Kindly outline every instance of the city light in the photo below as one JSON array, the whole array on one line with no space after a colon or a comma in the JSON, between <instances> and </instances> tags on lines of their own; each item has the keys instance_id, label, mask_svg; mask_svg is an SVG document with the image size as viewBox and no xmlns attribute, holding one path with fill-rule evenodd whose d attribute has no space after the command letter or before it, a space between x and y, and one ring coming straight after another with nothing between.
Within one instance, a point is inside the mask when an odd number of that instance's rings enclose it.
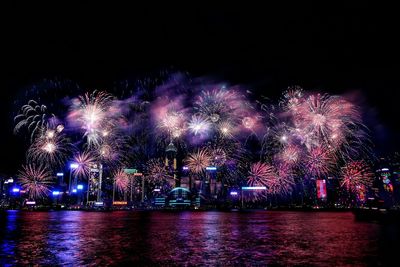
<instances>
[{"instance_id":1,"label":"city light","mask_svg":"<svg viewBox=\"0 0 400 267\"><path fill-rule=\"evenodd\" d=\"M61 177L65 174L60 172L56 174L58 178L59 177Z\"/></svg>"},{"instance_id":2,"label":"city light","mask_svg":"<svg viewBox=\"0 0 400 267\"><path fill-rule=\"evenodd\" d=\"M183 166L183 170L189 170L189 167L187 166Z\"/></svg>"},{"instance_id":3,"label":"city light","mask_svg":"<svg viewBox=\"0 0 400 267\"><path fill-rule=\"evenodd\" d=\"M84 185L80 184L78 185L77 186L78 191L79 190L83 190L83 186Z\"/></svg>"},{"instance_id":4,"label":"city light","mask_svg":"<svg viewBox=\"0 0 400 267\"><path fill-rule=\"evenodd\" d=\"M77 191L77 189L73 189L72 192L72 193L76 193Z\"/></svg>"},{"instance_id":5,"label":"city light","mask_svg":"<svg viewBox=\"0 0 400 267\"><path fill-rule=\"evenodd\" d=\"M52 192L53 196L57 196L61 193L58 191L54 191Z\"/></svg>"},{"instance_id":6,"label":"city light","mask_svg":"<svg viewBox=\"0 0 400 267\"><path fill-rule=\"evenodd\" d=\"M217 170L217 167L213 166L209 166L205 168L207 169L205 170L213 171Z\"/></svg>"},{"instance_id":7,"label":"city light","mask_svg":"<svg viewBox=\"0 0 400 267\"><path fill-rule=\"evenodd\" d=\"M230 192L230 195L233 196L237 196L238 194L238 192L234 191Z\"/></svg>"},{"instance_id":8,"label":"city light","mask_svg":"<svg viewBox=\"0 0 400 267\"><path fill-rule=\"evenodd\" d=\"M12 192L16 192L14 193L19 192L20 192L20 189L15 187L12 189Z\"/></svg>"},{"instance_id":9,"label":"city light","mask_svg":"<svg viewBox=\"0 0 400 267\"><path fill-rule=\"evenodd\" d=\"M104 203L101 201L97 202L95 202L94 205L97 206L103 206Z\"/></svg>"},{"instance_id":10,"label":"city light","mask_svg":"<svg viewBox=\"0 0 400 267\"><path fill-rule=\"evenodd\" d=\"M115 201L114 200L113 205L127 205L127 201Z\"/></svg>"},{"instance_id":11,"label":"city light","mask_svg":"<svg viewBox=\"0 0 400 267\"><path fill-rule=\"evenodd\" d=\"M160 188L156 188L155 190L154 188L154 192L160 192L161 191Z\"/></svg>"},{"instance_id":12,"label":"city light","mask_svg":"<svg viewBox=\"0 0 400 267\"><path fill-rule=\"evenodd\" d=\"M10 183L13 183L14 182L13 178L11 178L7 180L9 184Z\"/></svg>"},{"instance_id":13,"label":"city light","mask_svg":"<svg viewBox=\"0 0 400 267\"><path fill-rule=\"evenodd\" d=\"M266 190L266 187L264 186L255 186L251 187L242 187L242 190Z\"/></svg>"},{"instance_id":14,"label":"city light","mask_svg":"<svg viewBox=\"0 0 400 267\"><path fill-rule=\"evenodd\" d=\"M29 205L36 205L36 201L26 201L26 204Z\"/></svg>"},{"instance_id":15,"label":"city light","mask_svg":"<svg viewBox=\"0 0 400 267\"><path fill-rule=\"evenodd\" d=\"M79 168L79 164L77 163L71 163L70 165L70 169L75 169Z\"/></svg>"}]
</instances>

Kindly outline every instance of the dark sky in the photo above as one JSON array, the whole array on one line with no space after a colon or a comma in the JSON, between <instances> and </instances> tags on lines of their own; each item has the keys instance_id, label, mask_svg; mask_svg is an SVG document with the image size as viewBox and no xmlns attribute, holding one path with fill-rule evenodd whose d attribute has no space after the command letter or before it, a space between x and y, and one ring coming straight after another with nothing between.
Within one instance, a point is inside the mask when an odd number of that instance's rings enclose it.
<instances>
[{"instance_id":1,"label":"dark sky","mask_svg":"<svg viewBox=\"0 0 400 267\"><path fill-rule=\"evenodd\" d=\"M0 173L14 173L23 158L19 149L21 140L12 135L13 115L20 107L13 106L14 99L19 97L24 89L46 78L70 79L87 88L108 88L116 81L138 77L166 68L172 68L188 72L195 76L214 76L232 83L246 84L258 93L276 98L287 86L297 84L308 90L322 90L332 93L354 92L364 108L368 125L371 129L377 153L388 153L399 148L400 143L399 102L400 91L399 52L400 48L398 15L394 6L375 6L362 2L329 6L284 3L280 6L250 6L221 4L217 6L200 1L193 5L150 4L146 6L96 6L92 4L69 6L28 6L16 5L2 9L1 22L1 96L3 100L0 108L3 124L0 142L3 151L0 155Z\"/></svg>"}]
</instances>

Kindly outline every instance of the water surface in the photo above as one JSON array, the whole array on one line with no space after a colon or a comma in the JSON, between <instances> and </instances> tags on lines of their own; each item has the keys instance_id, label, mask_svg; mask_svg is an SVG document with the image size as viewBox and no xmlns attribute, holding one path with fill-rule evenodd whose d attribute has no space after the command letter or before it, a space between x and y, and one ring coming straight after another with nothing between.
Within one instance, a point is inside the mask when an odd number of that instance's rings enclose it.
<instances>
[{"instance_id":1,"label":"water surface","mask_svg":"<svg viewBox=\"0 0 400 267\"><path fill-rule=\"evenodd\" d=\"M386 266L398 261L400 236L399 227L395 225L356 221L351 212L294 212L264 211L243 213L233 212L135 212L126 211L106 212L63 211L53 212L33 212L10 211L0 213L0 265L65 265L69 266L88 265L95 266L128 264L154 266L191 266L195 265L224 266L254 265L258 266L273 265L344 266L348 265L367 266Z\"/></svg>"}]
</instances>

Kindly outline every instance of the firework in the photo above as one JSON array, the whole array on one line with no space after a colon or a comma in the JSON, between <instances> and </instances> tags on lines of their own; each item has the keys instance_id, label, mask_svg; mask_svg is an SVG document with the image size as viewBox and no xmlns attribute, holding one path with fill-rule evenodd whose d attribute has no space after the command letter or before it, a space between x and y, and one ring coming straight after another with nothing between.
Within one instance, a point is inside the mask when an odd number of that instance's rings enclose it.
<instances>
[{"instance_id":1,"label":"firework","mask_svg":"<svg viewBox=\"0 0 400 267\"><path fill-rule=\"evenodd\" d=\"M310 145L319 145L323 144L338 147L342 144L345 139L356 134L354 129L360 122L360 115L358 109L351 103L341 97L317 94L309 96L297 109L297 112L294 117L294 122L296 127L302 130L305 135L306 142ZM359 134L362 132L356 132Z\"/></svg>"},{"instance_id":2,"label":"firework","mask_svg":"<svg viewBox=\"0 0 400 267\"><path fill-rule=\"evenodd\" d=\"M287 110L293 113L293 114L297 113L297 110L301 105L304 100L304 96L302 87L297 86L293 86L295 87L289 87L283 94L283 98L280 102L280 105L283 106L284 110Z\"/></svg>"},{"instance_id":3,"label":"firework","mask_svg":"<svg viewBox=\"0 0 400 267\"><path fill-rule=\"evenodd\" d=\"M278 160L285 163L293 166L299 164L301 160L302 150L299 146L293 144L289 144L289 145L284 147L282 151L277 155Z\"/></svg>"},{"instance_id":4,"label":"firework","mask_svg":"<svg viewBox=\"0 0 400 267\"><path fill-rule=\"evenodd\" d=\"M123 169L120 169L113 174L114 178L114 181L116 189L121 193L125 193L128 191L129 187L129 178L127 174L125 173Z\"/></svg>"},{"instance_id":5,"label":"firework","mask_svg":"<svg viewBox=\"0 0 400 267\"><path fill-rule=\"evenodd\" d=\"M211 161L212 165L217 166L223 166L227 160L227 155L224 149L220 148L216 148L216 149L211 150Z\"/></svg>"},{"instance_id":6,"label":"firework","mask_svg":"<svg viewBox=\"0 0 400 267\"><path fill-rule=\"evenodd\" d=\"M52 183L52 177L50 172L43 166L29 165L25 165L20 172L18 178L22 188L28 193L30 199L38 199L46 197L50 191L50 187Z\"/></svg>"},{"instance_id":7,"label":"firework","mask_svg":"<svg viewBox=\"0 0 400 267\"><path fill-rule=\"evenodd\" d=\"M50 129L46 130L42 129L42 132L39 137L35 139L33 143L28 150L27 157L30 162L34 162L51 166L58 167L62 166L73 149L73 147L69 140L66 136L55 131Z\"/></svg>"},{"instance_id":8,"label":"firework","mask_svg":"<svg viewBox=\"0 0 400 267\"><path fill-rule=\"evenodd\" d=\"M83 178L88 176L90 172L90 168L95 164L96 164L96 158L91 152L85 151L82 153L77 154L74 158L74 162L77 164L77 168L76 168L72 170L74 174L78 176Z\"/></svg>"},{"instance_id":9,"label":"firework","mask_svg":"<svg viewBox=\"0 0 400 267\"><path fill-rule=\"evenodd\" d=\"M212 90L203 90L195 102L194 105L195 110L209 119L211 123L217 124L223 121L240 122L247 107L243 97L237 90L227 89L223 85L223 87L211 89Z\"/></svg>"},{"instance_id":10,"label":"firework","mask_svg":"<svg viewBox=\"0 0 400 267\"><path fill-rule=\"evenodd\" d=\"M55 118L54 114L49 113L46 106L38 104L35 100L29 100L27 105L22 106L19 115L15 116L14 120L16 124L14 129L14 133L19 134L24 128L30 134L31 138L30 138L32 143L35 137L40 131L40 129L47 129L52 118Z\"/></svg>"},{"instance_id":11,"label":"firework","mask_svg":"<svg viewBox=\"0 0 400 267\"><path fill-rule=\"evenodd\" d=\"M213 90L202 91L202 92L195 104L197 106L197 110L204 115L209 118L211 122L215 123L219 121L222 117L229 114L233 109L229 106L229 102L237 98L236 92L232 91L215 89Z\"/></svg>"},{"instance_id":12,"label":"firework","mask_svg":"<svg viewBox=\"0 0 400 267\"><path fill-rule=\"evenodd\" d=\"M307 173L313 176L316 176L327 175L334 165L335 159L331 151L323 146L319 146L312 148L308 153L306 159L305 165Z\"/></svg>"},{"instance_id":13,"label":"firework","mask_svg":"<svg viewBox=\"0 0 400 267\"><path fill-rule=\"evenodd\" d=\"M275 168L275 172L274 175L270 176L267 182L268 193L274 195L287 195L291 193L293 189L294 183L293 174L291 168L288 164L282 163Z\"/></svg>"},{"instance_id":14,"label":"firework","mask_svg":"<svg viewBox=\"0 0 400 267\"><path fill-rule=\"evenodd\" d=\"M342 169L341 174L342 179L341 186L346 188L349 192L356 192L365 188L368 188L372 186L374 175L369 166L363 161L355 161L347 163Z\"/></svg>"},{"instance_id":15,"label":"firework","mask_svg":"<svg viewBox=\"0 0 400 267\"><path fill-rule=\"evenodd\" d=\"M154 184L158 184L162 183L171 179L174 177L169 174L164 162L162 159L152 159L147 162L146 166L147 178L150 182Z\"/></svg>"},{"instance_id":16,"label":"firework","mask_svg":"<svg viewBox=\"0 0 400 267\"><path fill-rule=\"evenodd\" d=\"M219 123L218 128L219 131L223 137L229 138L233 137L234 131L232 124L227 121L222 121L224 122Z\"/></svg>"},{"instance_id":17,"label":"firework","mask_svg":"<svg viewBox=\"0 0 400 267\"><path fill-rule=\"evenodd\" d=\"M266 163L261 162L257 162L253 164L252 164L250 168L249 175L247 178L247 184L250 186L267 186L268 184L268 180L275 175L273 166L270 165Z\"/></svg>"},{"instance_id":18,"label":"firework","mask_svg":"<svg viewBox=\"0 0 400 267\"><path fill-rule=\"evenodd\" d=\"M88 146L98 146L101 142L105 128L108 129L113 127L115 123L115 115L119 113L112 107L113 96L105 92L94 91L92 94L87 93L74 100L72 108L68 118L72 123L77 123L84 131L84 135L87 139Z\"/></svg>"},{"instance_id":19,"label":"firework","mask_svg":"<svg viewBox=\"0 0 400 267\"><path fill-rule=\"evenodd\" d=\"M254 126L256 122L254 121L256 120L250 117L245 117L242 119L242 123L244 127L248 129L252 129Z\"/></svg>"},{"instance_id":20,"label":"firework","mask_svg":"<svg viewBox=\"0 0 400 267\"><path fill-rule=\"evenodd\" d=\"M189 123L188 124L188 129L195 135L200 134L198 135L203 135L207 133L209 131L210 127L210 123L208 118L200 114L195 114L197 115L193 115Z\"/></svg>"},{"instance_id":21,"label":"firework","mask_svg":"<svg viewBox=\"0 0 400 267\"><path fill-rule=\"evenodd\" d=\"M113 168L116 167L126 160L128 156L125 151L131 149L127 141L127 138L120 133L116 134L112 134L108 131L103 131L103 139L99 147L95 151L97 152L98 158L105 162L108 166Z\"/></svg>"},{"instance_id":22,"label":"firework","mask_svg":"<svg viewBox=\"0 0 400 267\"><path fill-rule=\"evenodd\" d=\"M184 114L182 112L172 111L168 112L163 116L159 122L158 127L159 128L173 138L178 138L182 136L186 129L186 125L185 118Z\"/></svg>"},{"instance_id":23,"label":"firework","mask_svg":"<svg viewBox=\"0 0 400 267\"><path fill-rule=\"evenodd\" d=\"M192 173L196 173L198 174L204 172L204 171L210 164L212 159L208 149L200 149L196 152L189 154L186 160L186 163L189 169Z\"/></svg>"}]
</instances>

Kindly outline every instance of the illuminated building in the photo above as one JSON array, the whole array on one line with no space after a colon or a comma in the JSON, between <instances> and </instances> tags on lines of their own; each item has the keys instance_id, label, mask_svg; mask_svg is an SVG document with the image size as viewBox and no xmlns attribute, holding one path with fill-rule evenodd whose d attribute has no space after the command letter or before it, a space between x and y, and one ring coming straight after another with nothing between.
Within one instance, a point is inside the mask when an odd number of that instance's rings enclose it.
<instances>
[{"instance_id":1,"label":"illuminated building","mask_svg":"<svg viewBox=\"0 0 400 267\"><path fill-rule=\"evenodd\" d=\"M177 176L177 157L176 159L177 153L177 149L173 143L171 142L170 142L165 151L166 152L165 161L165 165L169 173L173 178L173 181L171 181L171 185L177 187L181 186L180 185L180 182Z\"/></svg>"}]
</instances>

